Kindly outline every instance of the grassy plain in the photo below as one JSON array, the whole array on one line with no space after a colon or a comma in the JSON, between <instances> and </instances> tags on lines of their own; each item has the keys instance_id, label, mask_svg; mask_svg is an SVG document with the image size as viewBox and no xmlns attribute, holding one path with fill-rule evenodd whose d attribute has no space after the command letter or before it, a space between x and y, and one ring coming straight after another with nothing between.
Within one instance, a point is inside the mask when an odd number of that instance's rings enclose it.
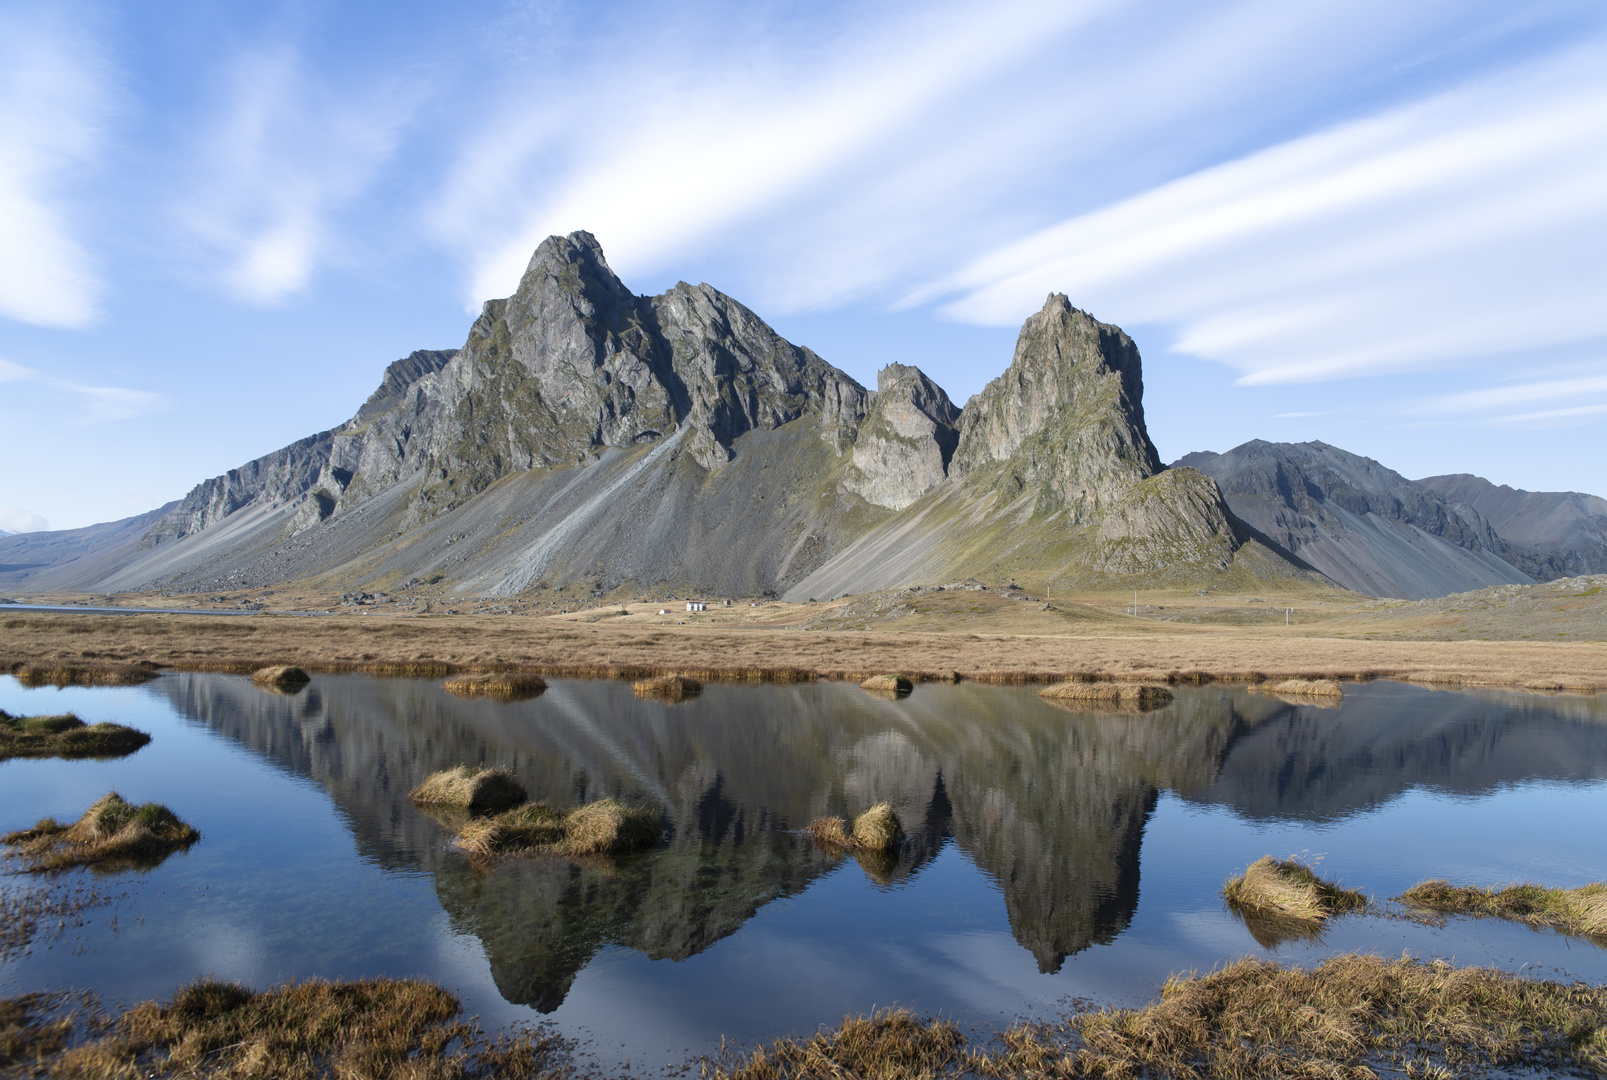
<instances>
[{"instance_id":1,"label":"grassy plain","mask_svg":"<svg viewBox=\"0 0 1607 1080\"><path fill-rule=\"evenodd\" d=\"M735 602L697 613L658 614L660 603L613 599L573 611L524 600L445 611L438 602L339 608L327 595L251 593L270 610L242 616L13 614L0 621L0 671L25 665L84 681L98 670L137 672L140 662L181 669L249 672L269 663L292 663L313 671L360 670L419 675L498 670L640 678L676 673L707 681L737 678L861 678L896 670L914 677L1049 682L1061 679L1144 681L1205 677L1226 680L1398 678L1447 685L1493 685L1557 691L1607 690L1607 594L1589 578L1531 586L1511 586L1425 602L1376 600L1337 590L1309 588L1244 596L1174 590L1133 593L1086 593L1048 598L997 587L904 590L819 603ZM227 608L244 593L196 598L196 606ZM118 603L182 605L177 597L124 597Z\"/></svg>"}]
</instances>

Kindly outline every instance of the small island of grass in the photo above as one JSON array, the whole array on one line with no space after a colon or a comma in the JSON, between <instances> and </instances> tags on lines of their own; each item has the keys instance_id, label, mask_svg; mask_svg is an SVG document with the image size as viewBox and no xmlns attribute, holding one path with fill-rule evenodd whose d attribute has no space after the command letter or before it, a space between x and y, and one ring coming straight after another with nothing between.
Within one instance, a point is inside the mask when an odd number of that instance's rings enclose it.
<instances>
[{"instance_id":1,"label":"small island of grass","mask_svg":"<svg viewBox=\"0 0 1607 1080\"><path fill-rule=\"evenodd\" d=\"M199 832L172 813L167 807L152 802L133 806L114 791L96 801L77 822L66 826L51 818L43 819L30 829L9 833L0 840L29 872L55 871L86 865L100 869L153 868L176 851L188 848L201 838Z\"/></svg>"},{"instance_id":2,"label":"small island of grass","mask_svg":"<svg viewBox=\"0 0 1607 1080\"><path fill-rule=\"evenodd\" d=\"M630 806L613 799L602 799L564 812L541 803L527 804L490 817L479 818L465 825L458 836L458 845L471 854L483 857L519 855L579 856L618 853L656 844L662 831L659 815L644 808Z\"/></svg>"},{"instance_id":3,"label":"small island of grass","mask_svg":"<svg viewBox=\"0 0 1607 1080\"><path fill-rule=\"evenodd\" d=\"M669 674L638 680L632 684L633 693L638 697L655 698L678 702L699 694L703 688L702 683L690 677L677 674Z\"/></svg>"},{"instance_id":4,"label":"small island of grass","mask_svg":"<svg viewBox=\"0 0 1607 1080\"><path fill-rule=\"evenodd\" d=\"M1293 859L1279 860L1264 855L1247 868L1244 874L1229 880L1222 889L1222 895L1229 909L1244 922L1258 942L1270 948L1290 939L1313 939L1319 936L1325 922L1331 918L1348 913L1365 911L1370 904L1364 894L1338 886L1319 877L1310 866Z\"/></svg>"},{"instance_id":5,"label":"small island of grass","mask_svg":"<svg viewBox=\"0 0 1607 1080\"><path fill-rule=\"evenodd\" d=\"M1566 935L1607 939L1607 883L1598 882L1572 889L1549 888L1533 883L1519 884L1500 889L1452 885L1443 878L1421 882L1397 897L1397 901L1412 907L1442 914L1501 919L1525 923L1533 927L1548 927Z\"/></svg>"},{"instance_id":6,"label":"small island of grass","mask_svg":"<svg viewBox=\"0 0 1607 1080\"><path fill-rule=\"evenodd\" d=\"M860 683L861 687L868 691L879 694L907 695L913 691L914 684L907 676L900 674L883 674L870 677Z\"/></svg>"},{"instance_id":7,"label":"small island of grass","mask_svg":"<svg viewBox=\"0 0 1607 1080\"><path fill-rule=\"evenodd\" d=\"M523 804L528 798L527 792L505 768L477 768L461 765L433 773L408 794L415 805L459 810L474 816L497 813Z\"/></svg>"},{"instance_id":8,"label":"small island of grass","mask_svg":"<svg viewBox=\"0 0 1607 1080\"><path fill-rule=\"evenodd\" d=\"M292 694L297 693L310 682L310 677L306 671L299 667L291 665L274 665L258 669L252 673L252 680L258 687L279 693Z\"/></svg>"},{"instance_id":9,"label":"small island of grass","mask_svg":"<svg viewBox=\"0 0 1607 1080\"><path fill-rule=\"evenodd\" d=\"M465 698L482 697L507 702L529 699L538 696L547 689L547 684L539 675L514 673L494 673L490 674L468 674L455 676L444 681L442 686L448 693Z\"/></svg>"},{"instance_id":10,"label":"small island of grass","mask_svg":"<svg viewBox=\"0 0 1607 1080\"><path fill-rule=\"evenodd\" d=\"M121 757L133 753L151 741L151 736L145 732L114 723L105 722L89 725L72 713L54 716L30 717L12 716L0 709L0 759L56 757L74 759Z\"/></svg>"},{"instance_id":11,"label":"small island of grass","mask_svg":"<svg viewBox=\"0 0 1607 1080\"><path fill-rule=\"evenodd\" d=\"M886 851L898 848L905 836L900 819L890 803L878 802L850 823L846 818L829 816L814 819L803 830L817 843L826 848L842 850Z\"/></svg>"},{"instance_id":12,"label":"small island of grass","mask_svg":"<svg viewBox=\"0 0 1607 1080\"><path fill-rule=\"evenodd\" d=\"M1171 691L1164 687L1144 684L1127 684L1069 681L1048 686L1039 691L1039 696L1051 702L1072 705L1083 704L1145 710L1158 708L1171 702L1173 698Z\"/></svg>"}]
</instances>

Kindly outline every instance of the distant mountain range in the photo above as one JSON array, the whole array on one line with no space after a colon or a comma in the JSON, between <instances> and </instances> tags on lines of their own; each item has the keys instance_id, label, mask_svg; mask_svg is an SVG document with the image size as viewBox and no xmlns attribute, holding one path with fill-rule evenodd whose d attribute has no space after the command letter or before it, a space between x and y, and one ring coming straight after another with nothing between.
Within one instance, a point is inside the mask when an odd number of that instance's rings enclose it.
<instances>
[{"instance_id":1,"label":"distant mountain range","mask_svg":"<svg viewBox=\"0 0 1607 1080\"><path fill-rule=\"evenodd\" d=\"M1602 499L1520 493L1465 476L1413 483L1373 462L1322 444L1252 444L1163 467L1143 423L1141 358L1130 337L1053 295L1024 325L1007 370L959 408L917 367L890 363L871 392L812 352L784 340L752 312L710 286L681 284L655 298L635 295L612 273L595 238L580 232L542 242L512 297L487 302L460 350L420 350L394 363L352 419L197 485L182 501L117 523L0 538L0 589L97 591L254 589L292 581L337 589L383 588L436 574L461 595L502 596L552 589L823 598L971 576L1050 586L1148 586L1327 578L1366 593L1421 596L1599 568L1607 549Z\"/></svg>"}]
</instances>

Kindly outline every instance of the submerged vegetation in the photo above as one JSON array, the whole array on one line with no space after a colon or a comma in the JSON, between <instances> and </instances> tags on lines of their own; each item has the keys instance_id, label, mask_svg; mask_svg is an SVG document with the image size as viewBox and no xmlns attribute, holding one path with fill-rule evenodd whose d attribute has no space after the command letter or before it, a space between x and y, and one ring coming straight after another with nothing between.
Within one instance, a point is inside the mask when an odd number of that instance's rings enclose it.
<instances>
[{"instance_id":1,"label":"submerged vegetation","mask_svg":"<svg viewBox=\"0 0 1607 1080\"><path fill-rule=\"evenodd\" d=\"M167 807L152 802L134 806L113 791L96 802L75 824L63 825L52 818L43 819L30 829L9 833L0 839L30 872L61 870L82 865L111 870L154 867L176 851L186 849L200 839L199 832L176 817Z\"/></svg>"},{"instance_id":2,"label":"submerged vegetation","mask_svg":"<svg viewBox=\"0 0 1607 1080\"><path fill-rule=\"evenodd\" d=\"M490 817L478 818L464 826L458 837L458 845L471 854L486 857L513 855L546 855L573 856L618 853L656 844L662 832L660 817L652 811L605 798L564 812L539 803L524 805Z\"/></svg>"},{"instance_id":3,"label":"submerged vegetation","mask_svg":"<svg viewBox=\"0 0 1607 1080\"><path fill-rule=\"evenodd\" d=\"M1169 689L1161 686L1069 681L1048 686L1039 691L1039 697L1058 703L1106 705L1144 710L1158 708L1171 702L1174 696Z\"/></svg>"},{"instance_id":4,"label":"submerged vegetation","mask_svg":"<svg viewBox=\"0 0 1607 1080\"><path fill-rule=\"evenodd\" d=\"M1241 876L1229 880L1221 891L1229 909L1244 922L1258 942L1270 949L1287 940L1316 938L1327 920L1338 915L1365 911L1370 903L1362 893L1342 888L1319 877L1310 866L1297 860L1277 860L1265 855L1249 866Z\"/></svg>"},{"instance_id":5,"label":"submerged vegetation","mask_svg":"<svg viewBox=\"0 0 1607 1080\"><path fill-rule=\"evenodd\" d=\"M441 685L447 692L460 697L484 697L502 701L526 700L538 696L547 689L547 684L539 675L524 673L459 674L447 679Z\"/></svg>"},{"instance_id":6,"label":"submerged vegetation","mask_svg":"<svg viewBox=\"0 0 1607 1080\"><path fill-rule=\"evenodd\" d=\"M523 804L528 798L527 792L505 768L477 768L461 765L433 773L409 793L409 799L416 805L460 810L476 816L500 812Z\"/></svg>"},{"instance_id":7,"label":"submerged vegetation","mask_svg":"<svg viewBox=\"0 0 1607 1080\"><path fill-rule=\"evenodd\" d=\"M252 680L259 687L276 692L295 694L310 682L310 677L306 671L297 666L280 664L261 668L252 672Z\"/></svg>"},{"instance_id":8,"label":"submerged vegetation","mask_svg":"<svg viewBox=\"0 0 1607 1080\"><path fill-rule=\"evenodd\" d=\"M638 697L653 697L678 702L699 694L703 688L702 683L696 679L681 674L669 674L636 680L632 685L633 693Z\"/></svg>"},{"instance_id":9,"label":"submerged vegetation","mask_svg":"<svg viewBox=\"0 0 1607 1080\"><path fill-rule=\"evenodd\" d=\"M1441 878L1419 883L1395 899L1406 905L1443 914L1498 918L1525 923L1533 927L1548 927L1568 935L1607 939L1607 883L1594 883L1572 889L1549 888L1536 884L1519 884L1500 889L1481 888L1476 886L1453 886Z\"/></svg>"},{"instance_id":10,"label":"submerged vegetation","mask_svg":"<svg viewBox=\"0 0 1607 1080\"><path fill-rule=\"evenodd\" d=\"M127 756L150 742L150 734L126 726L105 722L89 725L73 714L39 717L17 717L0 710L0 760L19 757L106 758Z\"/></svg>"},{"instance_id":11,"label":"submerged vegetation","mask_svg":"<svg viewBox=\"0 0 1607 1080\"><path fill-rule=\"evenodd\" d=\"M315 980L264 991L212 980L193 982L167 1003L144 1002L109 1020L87 1009L73 1010L66 994L33 994L0 1002L0 1068L7 1075L39 1075L105 1078L164 1076L306 1080L323 1077L361 1077L373 1080L477 1080L490 1077L555 1078L571 1075L572 1047L552 1032L520 1028L491 1038L473 1021L462 1021L460 1001L449 991L424 981L379 978L337 983Z\"/></svg>"},{"instance_id":12,"label":"submerged vegetation","mask_svg":"<svg viewBox=\"0 0 1607 1080\"><path fill-rule=\"evenodd\" d=\"M824 817L813 819L804 830L816 843L828 848L845 850L888 851L899 847L905 836L901 821L889 802L879 802L868 809L851 823L843 817Z\"/></svg>"}]
</instances>

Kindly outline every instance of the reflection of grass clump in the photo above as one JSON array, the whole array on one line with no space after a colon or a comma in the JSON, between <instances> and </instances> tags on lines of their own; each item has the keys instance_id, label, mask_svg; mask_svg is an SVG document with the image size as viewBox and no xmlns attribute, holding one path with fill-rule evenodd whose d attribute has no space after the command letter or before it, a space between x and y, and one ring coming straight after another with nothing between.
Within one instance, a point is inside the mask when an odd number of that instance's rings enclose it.
<instances>
[{"instance_id":1,"label":"reflection of grass clump","mask_svg":"<svg viewBox=\"0 0 1607 1080\"><path fill-rule=\"evenodd\" d=\"M50 818L43 819L31 829L10 833L0 839L18 855L31 872L58 870L80 865L89 865L106 869L155 866L176 850L189 848L201 835L162 805L150 802L135 807L113 792L96 801L76 824L65 826Z\"/></svg>"},{"instance_id":2,"label":"reflection of grass clump","mask_svg":"<svg viewBox=\"0 0 1607 1080\"><path fill-rule=\"evenodd\" d=\"M258 669L252 673L252 680L259 687L273 691L294 694L311 682L308 673L299 667L288 665L273 665Z\"/></svg>"},{"instance_id":3,"label":"reflection of grass clump","mask_svg":"<svg viewBox=\"0 0 1607 1080\"><path fill-rule=\"evenodd\" d=\"M1142 709L1158 708L1174 700L1171 691L1162 686L1069 681L1052 685L1039 690L1040 697L1059 703L1103 705Z\"/></svg>"},{"instance_id":4,"label":"reflection of grass clump","mask_svg":"<svg viewBox=\"0 0 1607 1080\"><path fill-rule=\"evenodd\" d=\"M1314 969L1288 968L1262 960L1241 960L1206 976L1173 977L1162 990L1160 1000L1142 1009L1108 1008L1076 1015L1061 1023L1022 1023L1003 1031L993 1043L971 1045L954 1025L897 1011L846 1020L836 1030L780 1040L744 1056L729 1054L705 1067L708 1080L794 1080L823 1076L902 1077L1233 1077L1239 1080L1271 1080L1276 1077L1453 1076L1494 1067L1550 1074L1579 1067L1607 1070L1607 989L1528 979L1494 970L1347 954L1329 959Z\"/></svg>"},{"instance_id":5,"label":"reflection of grass clump","mask_svg":"<svg viewBox=\"0 0 1607 1080\"><path fill-rule=\"evenodd\" d=\"M505 768L480 769L462 765L433 773L409 793L410 800L417 805L454 808L476 816L505 810L523 804L528 797L525 790Z\"/></svg>"},{"instance_id":6,"label":"reflection of grass clump","mask_svg":"<svg viewBox=\"0 0 1607 1080\"><path fill-rule=\"evenodd\" d=\"M814 819L805 828L805 832L821 846L846 850L889 851L899 846L905 836L899 817L889 802L881 802L874 805L850 823L842 817L825 817Z\"/></svg>"},{"instance_id":7,"label":"reflection of grass clump","mask_svg":"<svg viewBox=\"0 0 1607 1080\"><path fill-rule=\"evenodd\" d=\"M485 697L503 701L524 700L538 696L548 688L546 683L539 675L512 673L453 676L441 684L446 691L460 697Z\"/></svg>"},{"instance_id":8,"label":"reflection of grass clump","mask_svg":"<svg viewBox=\"0 0 1607 1080\"><path fill-rule=\"evenodd\" d=\"M88 1039L63 1051L76 1017L65 1028L40 1016L51 1003L36 995L20 1000L15 1023L5 1023L21 1033L14 1057L46 1066L49 1074L89 1077L178 1076L311 1080L318 1077L362 1077L378 1080L476 1080L507 1076L555 1078L569 1073L570 1046L559 1036L524 1029L492 1040L475 1023L456 1021L462 1007L455 996L437 985L416 980L379 978L337 983L316 980L257 992L236 984L202 980L182 989L170 1003L144 1002L106 1024L86 1023ZM0 1010L0 1024L12 1020Z\"/></svg>"},{"instance_id":9,"label":"reflection of grass clump","mask_svg":"<svg viewBox=\"0 0 1607 1080\"><path fill-rule=\"evenodd\" d=\"M0 709L0 760L16 757L104 758L125 756L143 747L152 738L147 733L113 723L86 724L73 714L43 717L13 717Z\"/></svg>"},{"instance_id":10,"label":"reflection of grass clump","mask_svg":"<svg viewBox=\"0 0 1607 1080\"><path fill-rule=\"evenodd\" d=\"M655 697L678 702L700 693L703 687L701 682L687 676L675 674L639 679L632 684L633 693L639 697Z\"/></svg>"},{"instance_id":11,"label":"reflection of grass clump","mask_svg":"<svg viewBox=\"0 0 1607 1080\"><path fill-rule=\"evenodd\" d=\"M464 850L483 857L507 855L549 855L572 856L622 852L651 845L659 839L661 828L658 815L647 809L629 806L611 798L583 805L565 813L538 803L521 806L494 816L473 820L461 830L457 841Z\"/></svg>"},{"instance_id":12,"label":"reflection of grass clump","mask_svg":"<svg viewBox=\"0 0 1607 1080\"><path fill-rule=\"evenodd\" d=\"M1314 938L1323 922L1334 916L1367 909L1368 901L1361 893L1341 888L1318 877L1309 866L1295 860L1277 860L1265 855L1248 867L1244 874L1227 882L1221 891L1229 908L1244 921L1258 941L1271 948L1286 938Z\"/></svg>"},{"instance_id":13,"label":"reflection of grass clump","mask_svg":"<svg viewBox=\"0 0 1607 1080\"><path fill-rule=\"evenodd\" d=\"M1470 886L1452 886L1441 878L1417 884L1396 899L1410 906L1447 914L1498 918L1552 928L1570 936L1607 937L1607 883L1595 883L1572 889L1547 888L1536 884L1520 884L1497 890Z\"/></svg>"}]
</instances>

